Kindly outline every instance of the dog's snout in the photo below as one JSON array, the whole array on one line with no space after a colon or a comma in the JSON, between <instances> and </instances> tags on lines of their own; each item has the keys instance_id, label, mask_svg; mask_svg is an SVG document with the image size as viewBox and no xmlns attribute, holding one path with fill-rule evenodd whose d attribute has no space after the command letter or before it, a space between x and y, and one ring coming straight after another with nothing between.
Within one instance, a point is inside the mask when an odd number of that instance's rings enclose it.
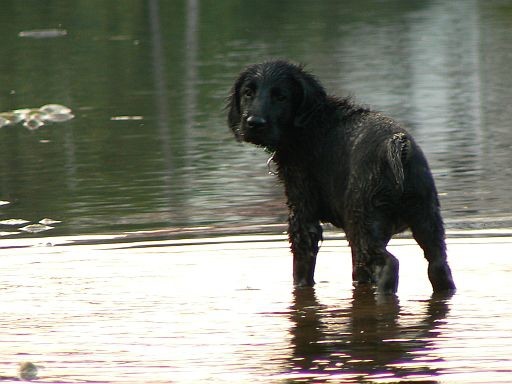
<instances>
[{"instance_id":1,"label":"dog's snout","mask_svg":"<svg viewBox=\"0 0 512 384\"><path fill-rule=\"evenodd\" d=\"M247 119L247 123L250 128L259 128L264 126L267 124L267 120L266 119L262 117L250 115Z\"/></svg>"}]
</instances>

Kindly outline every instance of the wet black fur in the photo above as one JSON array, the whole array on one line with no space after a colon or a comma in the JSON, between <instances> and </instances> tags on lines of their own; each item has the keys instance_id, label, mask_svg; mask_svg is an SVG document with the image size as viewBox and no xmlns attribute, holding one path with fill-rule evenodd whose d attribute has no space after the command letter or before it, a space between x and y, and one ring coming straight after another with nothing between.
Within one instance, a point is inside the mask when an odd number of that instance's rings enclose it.
<instances>
[{"instance_id":1,"label":"wet black fur","mask_svg":"<svg viewBox=\"0 0 512 384\"><path fill-rule=\"evenodd\" d=\"M429 263L428 274L434 291L450 291L455 289L446 257L445 235L434 181L423 153L408 132L393 120L379 113L355 104L351 100L327 95L321 84L301 67L285 61L271 61L249 66L240 74L233 87L228 102L228 123L237 140L253 143L273 153L279 177L284 184L289 210L289 239L293 256L293 275L296 286L313 286L317 251L322 237L321 222L328 222L344 230L352 250L353 280L355 284L375 283L379 292L396 292L398 281L398 261L385 247L394 234L410 228L416 241L422 248Z\"/></svg>"}]
</instances>

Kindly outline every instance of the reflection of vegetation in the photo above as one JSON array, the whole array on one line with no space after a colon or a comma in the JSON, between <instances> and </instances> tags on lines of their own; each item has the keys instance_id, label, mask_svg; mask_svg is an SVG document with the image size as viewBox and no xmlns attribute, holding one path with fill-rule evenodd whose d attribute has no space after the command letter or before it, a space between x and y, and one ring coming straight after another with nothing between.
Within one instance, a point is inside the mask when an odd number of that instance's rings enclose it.
<instances>
[{"instance_id":1,"label":"reflection of vegetation","mask_svg":"<svg viewBox=\"0 0 512 384\"><path fill-rule=\"evenodd\" d=\"M323 70L335 66L337 73L350 72L340 47L349 44L352 50L367 52L365 58L373 58L372 47L352 46L359 41L357 33L402 33L432 5L404 0L380 1L354 1L263 0L255 2L200 0L163 1L155 0L80 0L69 2L58 0L19 2L10 0L2 3L0 30L3 39L0 60L0 111L15 110L28 105L41 105L50 100L71 106L77 118L66 124L32 132L25 130L0 130L0 199L14 202L2 214L33 219L48 215L62 219L71 231L209 224L223 222L271 223L282 220L284 212L275 209L282 194L274 178L266 176L265 156L234 144L228 134L222 108L233 77L243 65L271 56L285 56ZM20 31L65 30L68 34L55 38L33 39L19 36ZM401 45L390 54L393 63L407 63L407 50ZM262 204L257 213L244 207L248 196ZM142 116L141 120L110 120L114 116ZM152 6L158 8L156 15L151 13Z\"/></svg>"}]
</instances>

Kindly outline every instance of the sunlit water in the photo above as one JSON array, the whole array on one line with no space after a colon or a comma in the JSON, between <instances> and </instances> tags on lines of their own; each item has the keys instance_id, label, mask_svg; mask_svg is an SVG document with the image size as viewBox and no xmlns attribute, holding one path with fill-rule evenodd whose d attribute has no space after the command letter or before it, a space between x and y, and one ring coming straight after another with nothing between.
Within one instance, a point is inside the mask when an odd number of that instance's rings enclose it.
<instances>
[{"instance_id":1,"label":"sunlit water","mask_svg":"<svg viewBox=\"0 0 512 384\"><path fill-rule=\"evenodd\" d=\"M395 240L389 248L401 261L400 284L397 296L378 296L364 289L353 290L350 281L350 252L343 240L326 240L320 252L316 288L293 291L291 277L291 260L284 237L239 237L179 240L81 245L56 238L22 243L5 240L0 243L0 290L2 303L0 361L0 377L15 376L18 363L29 360L39 366L39 380L45 382L258 382L266 383L331 382L389 382L399 380L448 383L457 382L486 383L509 382L512 374L511 353L512 287L509 282L512 265L510 254L512 237L454 239L449 244L450 260L459 289L453 297L432 297L420 249L408 240Z\"/></svg>"}]
</instances>

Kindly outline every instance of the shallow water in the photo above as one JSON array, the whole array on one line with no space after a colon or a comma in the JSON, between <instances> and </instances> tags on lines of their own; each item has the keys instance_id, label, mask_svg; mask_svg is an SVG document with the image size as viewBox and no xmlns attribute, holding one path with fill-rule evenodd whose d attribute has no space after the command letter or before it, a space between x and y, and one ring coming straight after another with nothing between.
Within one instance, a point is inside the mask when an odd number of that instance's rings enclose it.
<instances>
[{"instance_id":1,"label":"shallow water","mask_svg":"<svg viewBox=\"0 0 512 384\"><path fill-rule=\"evenodd\" d=\"M315 289L293 290L290 273L291 258L283 236L236 236L200 239L80 244L84 239L49 238L24 242L0 241L0 289L2 298L0 376L15 375L18 362L30 361L40 366L39 373L41 382L268 382L285 383L314 382L368 382L383 383L404 380L423 382L505 383L510 381L512 344L510 320L512 313L512 293L509 278L512 268L510 256L512 237L454 239L448 243L451 261L459 291L452 297L432 296L420 250L408 239L394 240L389 249L399 257L401 264L401 280L397 296L377 296L364 288L353 290L350 281L350 251L343 240L330 239L324 242L319 257Z\"/></svg>"}]
</instances>

